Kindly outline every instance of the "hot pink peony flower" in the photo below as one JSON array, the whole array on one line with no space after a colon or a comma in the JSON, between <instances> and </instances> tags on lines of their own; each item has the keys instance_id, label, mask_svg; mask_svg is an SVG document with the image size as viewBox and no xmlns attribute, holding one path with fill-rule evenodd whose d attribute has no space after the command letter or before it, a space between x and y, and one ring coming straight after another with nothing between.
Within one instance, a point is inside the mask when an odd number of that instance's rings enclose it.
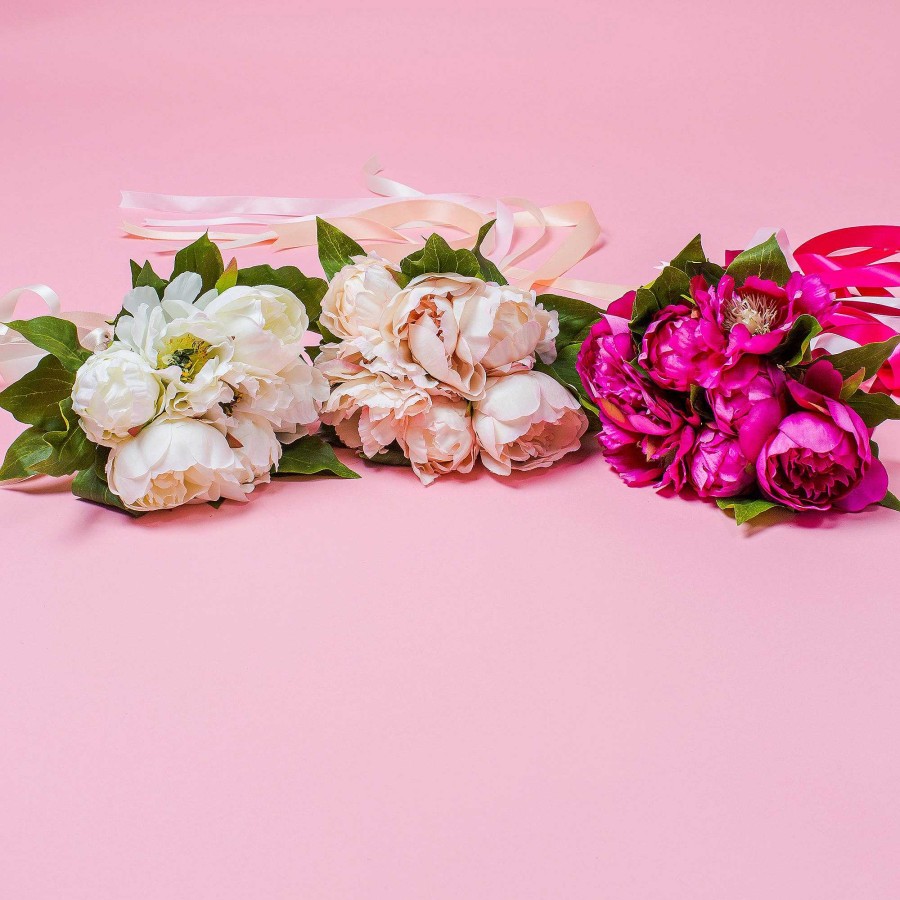
<instances>
[{"instance_id":1,"label":"hot pink peony flower","mask_svg":"<svg viewBox=\"0 0 900 900\"><path fill-rule=\"evenodd\" d=\"M716 286L709 287L701 276L692 279L691 292L700 310L715 319L728 337L729 356L746 353L765 355L774 351L782 342L797 319L805 314L815 317L821 325L827 326L837 311L837 302L827 287L818 276L794 273L783 288L771 281L749 276L740 288L736 288L733 277L725 274Z\"/></svg>"},{"instance_id":2,"label":"hot pink peony flower","mask_svg":"<svg viewBox=\"0 0 900 900\"><path fill-rule=\"evenodd\" d=\"M725 363L726 340L717 322L701 310L687 305L676 304L666 307L653 320L645 333L639 360L654 381L661 387L686 392L694 384L709 388L716 383Z\"/></svg>"},{"instance_id":3,"label":"hot pink peony flower","mask_svg":"<svg viewBox=\"0 0 900 900\"><path fill-rule=\"evenodd\" d=\"M598 439L612 467L628 485L639 486L653 484L681 489L687 479L686 458L694 442L694 428L700 421L670 402L654 384L640 374L631 363L635 349L624 321L608 315L593 326L579 353L577 368L586 389L597 405L602 427Z\"/></svg>"},{"instance_id":4,"label":"hot pink peony flower","mask_svg":"<svg viewBox=\"0 0 900 900\"><path fill-rule=\"evenodd\" d=\"M692 485L700 497L734 497L745 493L756 481L753 464L744 453L737 437L710 427L704 427L700 432L692 449L688 466Z\"/></svg>"},{"instance_id":5,"label":"hot pink peony flower","mask_svg":"<svg viewBox=\"0 0 900 900\"><path fill-rule=\"evenodd\" d=\"M887 473L883 465L873 453L867 428L856 412L838 398L842 379L829 362L821 360L809 368L804 383L788 381L788 389L800 410L785 417L765 442L756 462L757 476L763 492L773 500L796 510L826 510L832 507L846 511L858 511L885 498L888 485Z\"/></svg>"}]
</instances>

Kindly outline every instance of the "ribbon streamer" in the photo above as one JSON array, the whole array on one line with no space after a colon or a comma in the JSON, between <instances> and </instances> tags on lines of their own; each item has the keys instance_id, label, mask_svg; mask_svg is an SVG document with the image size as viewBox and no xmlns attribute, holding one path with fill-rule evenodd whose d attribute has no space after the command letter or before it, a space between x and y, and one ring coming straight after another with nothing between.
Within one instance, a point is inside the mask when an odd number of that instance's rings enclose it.
<instances>
[{"instance_id":1,"label":"ribbon streamer","mask_svg":"<svg viewBox=\"0 0 900 900\"><path fill-rule=\"evenodd\" d=\"M379 174L383 170L374 157L362 168L365 185L374 196L352 199L231 196L183 196L123 191L120 207L179 214L180 218L145 218L142 223L123 222L123 229L133 236L153 240L184 242L196 240L203 232L184 230L201 228L226 251L272 241L276 250L312 247L316 242L315 217L323 217L375 253L394 263L423 245L422 229L448 228L461 234L448 242L455 248L472 247L480 228L492 219L496 222L483 248L512 283L521 287L562 290L599 301L615 299L621 292L618 286L578 279L567 279L562 276L602 246L602 230L589 203L578 201L541 207L521 197L493 199L467 194L427 194ZM533 259L547 246L558 229L567 232L557 247L538 263ZM229 226L254 227L252 232L211 230ZM415 228L416 235L404 233Z\"/></svg>"}]
</instances>

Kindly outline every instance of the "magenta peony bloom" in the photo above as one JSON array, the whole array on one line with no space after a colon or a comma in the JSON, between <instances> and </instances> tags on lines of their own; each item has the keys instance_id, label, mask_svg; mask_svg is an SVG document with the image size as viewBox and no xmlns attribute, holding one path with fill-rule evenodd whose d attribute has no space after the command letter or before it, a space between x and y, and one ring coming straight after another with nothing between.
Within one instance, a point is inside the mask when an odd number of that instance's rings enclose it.
<instances>
[{"instance_id":1,"label":"magenta peony bloom","mask_svg":"<svg viewBox=\"0 0 900 900\"><path fill-rule=\"evenodd\" d=\"M821 360L808 369L804 383L788 381L788 389L800 410L785 417L764 443L756 462L757 477L763 492L772 500L796 510L826 510L832 507L846 511L858 511L885 498L889 479L883 465L873 453L867 428L856 412L838 398L842 379L829 362Z\"/></svg>"},{"instance_id":2,"label":"magenta peony bloom","mask_svg":"<svg viewBox=\"0 0 900 900\"><path fill-rule=\"evenodd\" d=\"M684 392L694 384L709 388L716 383L726 360L726 340L717 322L698 309L678 304L666 307L653 320L646 331L639 360L653 380L661 387Z\"/></svg>"},{"instance_id":3,"label":"magenta peony bloom","mask_svg":"<svg viewBox=\"0 0 900 900\"><path fill-rule=\"evenodd\" d=\"M631 363L635 349L625 321L608 315L593 326L579 353L577 369L587 391L597 405L602 427L598 439L611 466L628 485L635 486L654 484L681 489L687 479L686 458L694 442L694 428L700 420L678 408L664 396L654 384L640 374Z\"/></svg>"},{"instance_id":4,"label":"magenta peony bloom","mask_svg":"<svg viewBox=\"0 0 900 900\"><path fill-rule=\"evenodd\" d=\"M794 273L783 288L774 282L750 276L740 288L736 288L732 276L724 275L716 286L709 287L701 277L692 279L691 292L701 312L714 319L728 336L728 350L731 357L745 353L765 355L774 351L782 342L799 316L806 314L814 317L825 327L837 312L837 302L830 291L818 276Z\"/></svg>"},{"instance_id":5,"label":"magenta peony bloom","mask_svg":"<svg viewBox=\"0 0 900 900\"><path fill-rule=\"evenodd\" d=\"M755 484L756 478L753 464L746 456L737 437L707 426L701 430L692 449L688 466L691 482L700 497L734 497L745 493Z\"/></svg>"}]
</instances>

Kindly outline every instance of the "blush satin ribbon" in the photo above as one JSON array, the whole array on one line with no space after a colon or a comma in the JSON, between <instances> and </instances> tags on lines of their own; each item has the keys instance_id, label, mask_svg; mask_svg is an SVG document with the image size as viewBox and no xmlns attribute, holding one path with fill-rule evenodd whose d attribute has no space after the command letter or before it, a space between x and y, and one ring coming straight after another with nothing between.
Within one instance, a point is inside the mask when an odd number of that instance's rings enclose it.
<instances>
[{"instance_id":1,"label":"blush satin ribbon","mask_svg":"<svg viewBox=\"0 0 900 900\"><path fill-rule=\"evenodd\" d=\"M541 207L522 197L487 198L466 194L427 194L379 174L383 169L374 157L363 167L363 178L372 197L349 199L229 196L181 196L123 191L120 207L178 214L179 218L145 218L141 223L123 222L126 233L150 240L185 242L195 240L204 232L182 229L204 229L225 251L272 241L276 250L310 247L316 244L316 216L323 217L375 253L395 263L422 245L421 229L449 228L462 234L448 242L455 248L472 247L480 228L493 218L496 223L484 244L484 249L513 284L526 288L562 290L601 302L617 298L622 291L618 286L562 276L602 246L602 230L590 205L582 200ZM556 231L566 232L557 246L540 261L534 259L549 247ZM211 230L229 226L256 227L252 232Z\"/></svg>"},{"instance_id":2,"label":"blush satin ribbon","mask_svg":"<svg viewBox=\"0 0 900 900\"><path fill-rule=\"evenodd\" d=\"M900 332L900 298L894 294L900 286L900 226L882 226L849 227L818 235L798 247L793 256L803 273L819 275L841 301L840 312L836 320L828 329L827 341L834 334L844 345L828 344L830 350L887 340ZM882 367L872 385L873 389L900 395L900 351L896 351Z\"/></svg>"}]
</instances>

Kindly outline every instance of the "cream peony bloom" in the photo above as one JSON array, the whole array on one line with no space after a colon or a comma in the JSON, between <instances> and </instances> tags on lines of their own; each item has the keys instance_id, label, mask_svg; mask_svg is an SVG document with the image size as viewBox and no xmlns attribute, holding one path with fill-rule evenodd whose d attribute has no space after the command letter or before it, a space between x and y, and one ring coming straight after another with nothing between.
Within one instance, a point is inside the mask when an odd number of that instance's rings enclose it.
<instances>
[{"instance_id":1,"label":"cream peony bloom","mask_svg":"<svg viewBox=\"0 0 900 900\"><path fill-rule=\"evenodd\" d=\"M321 324L336 337L343 339L362 338L376 343L379 336L378 329L384 309L399 290L398 286L387 266L386 261L376 256L359 256L353 258L353 264L345 266L333 278L322 301Z\"/></svg>"},{"instance_id":2,"label":"cream peony bloom","mask_svg":"<svg viewBox=\"0 0 900 900\"><path fill-rule=\"evenodd\" d=\"M455 471L466 473L472 470L478 454L478 449L467 401L455 401L442 397L435 397L427 411L406 419L398 438L399 443L418 477L426 485L434 481L438 476Z\"/></svg>"},{"instance_id":3,"label":"cream peony bloom","mask_svg":"<svg viewBox=\"0 0 900 900\"><path fill-rule=\"evenodd\" d=\"M362 449L364 454L371 458L398 439L408 418L428 410L433 400L428 393L411 382L392 379L379 374L371 374L343 382L335 387L323 410L322 421L335 427L341 442L354 449Z\"/></svg>"},{"instance_id":4,"label":"cream peony bloom","mask_svg":"<svg viewBox=\"0 0 900 900\"><path fill-rule=\"evenodd\" d=\"M499 287L476 278L452 274L418 276L393 298L382 316L381 329L384 346L378 348L379 355L418 384L427 388L436 382L445 385L469 400L477 400L483 395L486 377L483 361L492 344L491 336L497 304L490 300Z\"/></svg>"},{"instance_id":5,"label":"cream peony bloom","mask_svg":"<svg viewBox=\"0 0 900 900\"><path fill-rule=\"evenodd\" d=\"M109 487L129 509L147 511L173 508L188 503L214 501L222 498L244 500L253 487L245 461L238 457L223 433L211 424L195 419L162 417L156 420L140 432L137 436L114 447L109 457L106 470Z\"/></svg>"},{"instance_id":6,"label":"cream peony bloom","mask_svg":"<svg viewBox=\"0 0 900 900\"><path fill-rule=\"evenodd\" d=\"M88 358L76 374L72 393L73 409L79 415L82 427L89 439L96 444L111 447L131 436L131 432L144 426L159 413L163 392L162 384L158 376L143 357L124 344L116 343Z\"/></svg>"},{"instance_id":7,"label":"cream peony bloom","mask_svg":"<svg viewBox=\"0 0 900 900\"><path fill-rule=\"evenodd\" d=\"M484 399L475 406L474 427L482 451L481 458L486 467L497 474L508 475L512 469L525 470L547 466L580 447L580 439L588 427L587 419L578 402L566 388L544 373L532 371L489 379Z\"/></svg>"},{"instance_id":8,"label":"cream peony bloom","mask_svg":"<svg viewBox=\"0 0 900 900\"><path fill-rule=\"evenodd\" d=\"M481 361L488 375L498 375L530 370L533 366L535 352L539 354L544 362L551 363L556 357L555 339L559 332L558 315L557 311L549 311L536 302L535 292L510 286L501 286L490 284L486 293L486 301L490 304L493 323L490 335L490 348Z\"/></svg>"},{"instance_id":9,"label":"cream peony bloom","mask_svg":"<svg viewBox=\"0 0 900 900\"><path fill-rule=\"evenodd\" d=\"M251 415L235 415L232 419L227 431L227 439L244 471L241 481L245 483L261 484L269 481L272 470L277 466L282 454L282 446L275 434L271 424L265 419Z\"/></svg>"}]
</instances>

